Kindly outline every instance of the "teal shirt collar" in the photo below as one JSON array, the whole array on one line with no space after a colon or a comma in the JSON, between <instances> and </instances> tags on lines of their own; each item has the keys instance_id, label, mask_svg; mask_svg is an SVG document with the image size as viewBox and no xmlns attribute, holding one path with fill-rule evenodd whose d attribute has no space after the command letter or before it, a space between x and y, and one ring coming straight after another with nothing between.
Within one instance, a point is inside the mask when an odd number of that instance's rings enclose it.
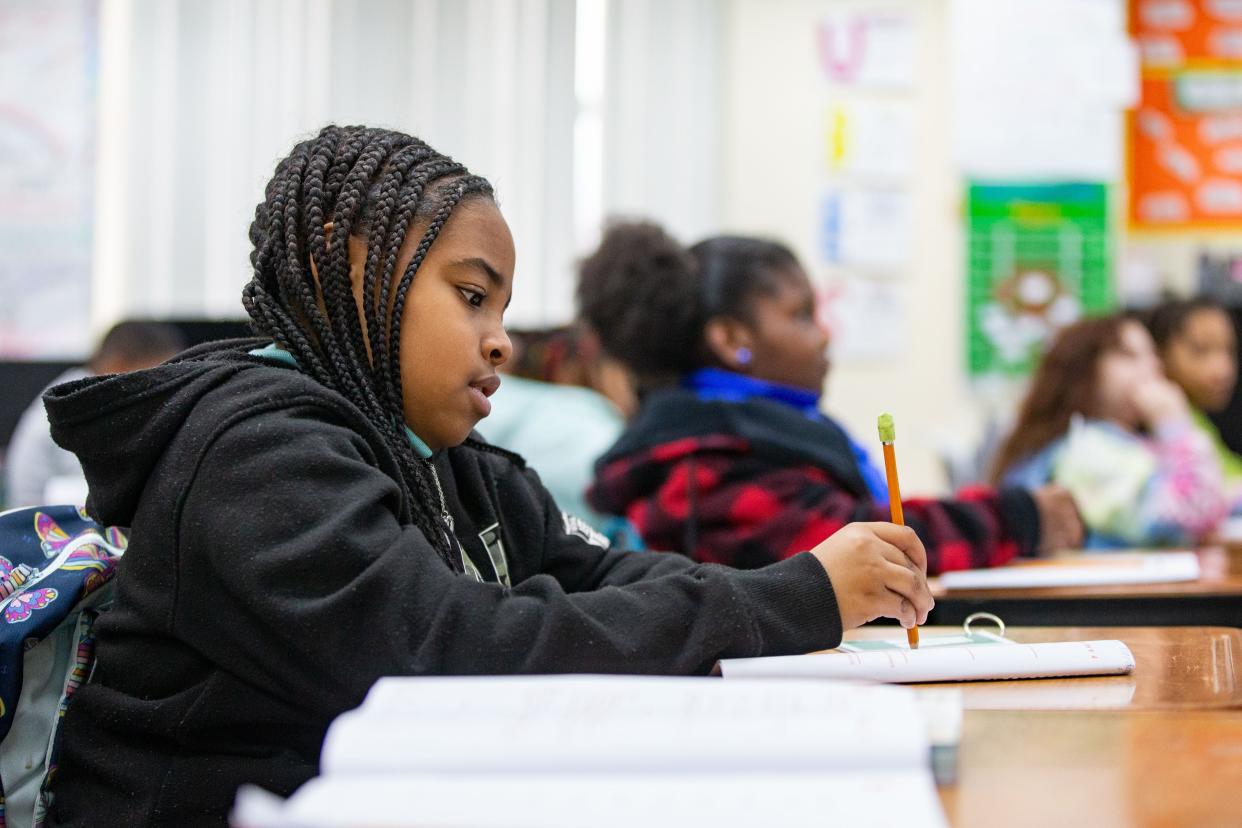
<instances>
[{"instance_id":1,"label":"teal shirt collar","mask_svg":"<svg viewBox=\"0 0 1242 828\"><path fill-rule=\"evenodd\" d=\"M281 363L294 368L300 368L294 356L288 352L278 347L274 342L264 347L248 351L249 355ZM406 426L405 431L408 439L417 454L424 459L428 459L432 456L432 452L425 442Z\"/></svg>"}]
</instances>

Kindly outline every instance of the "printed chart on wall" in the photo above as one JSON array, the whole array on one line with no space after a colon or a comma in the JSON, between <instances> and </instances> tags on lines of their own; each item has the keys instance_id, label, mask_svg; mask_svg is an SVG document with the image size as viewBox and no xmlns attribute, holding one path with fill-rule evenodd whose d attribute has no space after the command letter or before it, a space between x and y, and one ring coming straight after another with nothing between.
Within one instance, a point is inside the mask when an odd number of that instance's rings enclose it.
<instances>
[{"instance_id":1,"label":"printed chart on wall","mask_svg":"<svg viewBox=\"0 0 1242 828\"><path fill-rule=\"evenodd\" d=\"M820 18L815 35L815 49L826 101L823 124L823 181L818 230L819 249L830 280L822 293L825 320L833 332L833 355L842 362L894 360L905 351L907 289L902 278L912 261L913 221L910 185L917 144L915 111L912 95L916 74L916 19L899 9L834 8Z\"/></svg>"},{"instance_id":2,"label":"printed chart on wall","mask_svg":"<svg viewBox=\"0 0 1242 828\"><path fill-rule=\"evenodd\" d=\"M969 373L972 377L1021 375L1029 373L1054 331L1087 313L1107 310L1113 304L1107 187L1099 183L1015 184L973 182L968 186L967 233L968 293L967 325Z\"/></svg>"},{"instance_id":3,"label":"printed chart on wall","mask_svg":"<svg viewBox=\"0 0 1242 828\"><path fill-rule=\"evenodd\" d=\"M1139 44L1142 68L1141 97L1138 108L1128 116L1130 200L1128 213L1132 225L1146 229L1242 229L1242 0L1129 0L1130 28Z\"/></svg>"},{"instance_id":4,"label":"printed chart on wall","mask_svg":"<svg viewBox=\"0 0 1242 828\"><path fill-rule=\"evenodd\" d=\"M84 354L89 344L89 301L94 164L94 123L97 40L97 3L93 0L58 3L0 2L0 32L4 33L0 56L0 224L0 298L0 356L23 358L77 357Z\"/></svg>"}]
</instances>

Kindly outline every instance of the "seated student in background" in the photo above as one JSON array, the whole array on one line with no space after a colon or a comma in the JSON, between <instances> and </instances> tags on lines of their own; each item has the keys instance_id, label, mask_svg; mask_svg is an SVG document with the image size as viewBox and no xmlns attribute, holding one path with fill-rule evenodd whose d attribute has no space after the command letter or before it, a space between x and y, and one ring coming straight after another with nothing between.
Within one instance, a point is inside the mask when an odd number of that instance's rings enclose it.
<instances>
[{"instance_id":1,"label":"seated student in background","mask_svg":"<svg viewBox=\"0 0 1242 828\"><path fill-rule=\"evenodd\" d=\"M1002 445L994 467L994 478L1007 485L1039 486L1053 480L1073 492L1088 530L1088 548L1177 545L1196 542L1213 531L1227 512L1219 460L1208 438L1194 426L1185 394L1164 376L1151 336L1141 322L1123 314L1079 321L1060 332L1039 365L1008 440Z\"/></svg>"},{"instance_id":2,"label":"seated student in background","mask_svg":"<svg viewBox=\"0 0 1242 828\"><path fill-rule=\"evenodd\" d=\"M5 466L8 508L56 503L83 503L86 495L86 484L78 459L71 453L57 446L51 437L46 411L41 397L33 401L20 418L8 448ZM107 332L86 365L61 374L50 384L55 385L84 377L129 372L156 365L173 356L185 346L176 327L160 322L131 320L118 323Z\"/></svg>"},{"instance_id":3,"label":"seated student in background","mask_svg":"<svg viewBox=\"0 0 1242 828\"><path fill-rule=\"evenodd\" d=\"M1207 415L1225 409L1233 395L1237 378L1237 336L1231 316L1222 305L1209 298L1200 298L1167 302L1151 311L1145 320L1163 364L1166 375L1183 390L1190 404L1189 413L1194 424L1210 441L1221 464L1233 510L1242 510L1242 458L1224 443L1219 432Z\"/></svg>"},{"instance_id":4,"label":"seated student in background","mask_svg":"<svg viewBox=\"0 0 1242 828\"><path fill-rule=\"evenodd\" d=\"M585 502L585 492L591 481L594 462L616 441L624 427L625 416L632 413L636 404L628 373L619 364L602 356L596 337L581 326L568 326L547 330L510 332L515 354L505 366L503 381L491 398L492 411L476 428L490 443L517 452L539 475L541 481L562 509L582 518L611 536L618 523L594 512Z\"/></svg>"},{"instance_id":5,"label":"seated student in background","mask_svg":"<svg viewBox=\"0 0 1242 828\"><path fill-rule=\"evenodd\" d=\"M471 436L512 348L502 322L514 286L514 243L488 182L415 138L389 130L331 126L299 144L279 163L251 226L253 276L241 298L260 339L205 344L151 370L60 385L46 395L54 436L81 458L90 486L89 512L102 523L132 528L112 607L96 623L96 669L67 706L47 828L102 826L223 826L239 786L248 782L285 796L316 774L326 729L382 676L547 673L706 674L720 657L802 653L838 645L843 630L883 615L921 624L931 607L923 545L910 529L882 523L856 525L807 546L810 551L755 572L700 565L680 556L617 551L577 519L565 514L518 456Z\"/></svg>"},{"instance_id":6,"label":"seated student in background","mask_svg":"<svg viewBox=\"0 0 1242 828\"><path fill-rule=\"evenodd\" d=\"M852 521L890 519L885 481L858 444L818 409L827 371L828 332L817 320L816 301L806 274L792 253L780 243L751 238L716 236L686 250L654 224L615 224L580 270L579 303L583 318L597 330L605 349L632 369L640 382L640 410L618 442L598 464L588 499L597 510L628 516L651 548L681 552L702 561L754 568L793 555ZM1033 495L1022 489L964 491L957 499L907 501L904 516L926 545L930 572L1003 564L1018 555L1078 545L1081 528L1069 495L1055 487L1042 487Z\"/></svg>"}]
</instances>

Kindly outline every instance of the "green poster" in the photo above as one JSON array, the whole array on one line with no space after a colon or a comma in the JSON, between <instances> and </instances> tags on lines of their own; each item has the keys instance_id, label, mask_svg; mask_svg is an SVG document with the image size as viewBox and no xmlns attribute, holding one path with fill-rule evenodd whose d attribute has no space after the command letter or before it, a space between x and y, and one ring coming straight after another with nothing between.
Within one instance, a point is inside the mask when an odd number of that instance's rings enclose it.
<instances>
[{"instance_id":1,"label":"green poster","mask_svg":"<svg viewBox=\"0 0 1242 828\"><path fill-rule=\"evenodd\" d=\"M1107 186L1098 183L1004 184L970 182L968 187L967 208L967 352L970 377L992 375L1018 376L1030 373L1049 339L1058 329L1080 317L1110 310L1115 302L1111 276L1111 248Z\"/></svg>"}]
</instances>

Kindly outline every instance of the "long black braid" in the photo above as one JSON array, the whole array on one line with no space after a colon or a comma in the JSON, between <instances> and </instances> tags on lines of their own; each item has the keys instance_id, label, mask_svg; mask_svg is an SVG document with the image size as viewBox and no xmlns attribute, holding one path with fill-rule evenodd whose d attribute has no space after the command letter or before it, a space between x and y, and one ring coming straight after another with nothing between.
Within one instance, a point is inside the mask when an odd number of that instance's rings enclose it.
<instances>
[{"instance_id":1,"label":"long black braid","mask_svg":"<svg viewBox=\"0 0 1242 828\"><path fill-rule=\"evenodd\" d=\"M394 131L361 127L327 126L313 139L299 143L279 164L251 225L253 278L243 290L243 303L256 330L290 353L310 376L346 397L379 430L399 461L402 488L415 522L450 567L460 571L461 563L449 541L440 514L440 497L430 464L417 456L405 433L400 365L400 321L406 297L418 269L455 207L467 198L493 198L491 184L416 138ZM351 236L367 240L361 320L350 282L348 241ZM402 274L393 274L408 230L423 227L417 250Z\"/></svg>"}]
</instances>

